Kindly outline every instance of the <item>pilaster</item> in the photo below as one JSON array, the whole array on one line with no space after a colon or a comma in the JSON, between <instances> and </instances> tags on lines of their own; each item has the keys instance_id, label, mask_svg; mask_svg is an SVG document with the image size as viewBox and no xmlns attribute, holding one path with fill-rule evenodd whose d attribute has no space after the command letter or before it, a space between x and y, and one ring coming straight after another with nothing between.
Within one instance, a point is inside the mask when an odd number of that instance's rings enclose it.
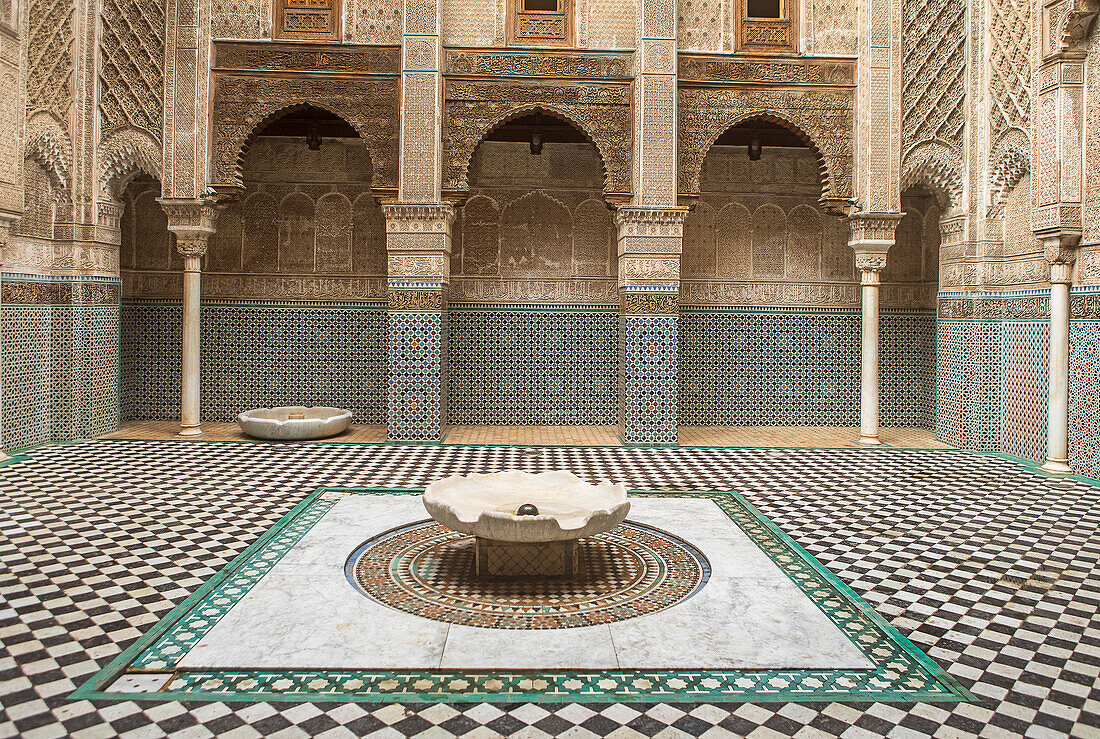
<instances>
[{"instance_id":1,"label":"pilaster","mask_svg":"<svg viewBox=\"0 0 1100 739\"><path fill-rule=\"evenodd\" d=\"M446 292L449 283L450 237L455 209L441 201L442 136L442 90L439 0L405 0L403 17L400 149L397 201L383 206L386 221L389 300L388 323L388 385L387 402L388 438L393 441L440 441L446 419L446 382L447 338Z\"/></svg>"},{"instance_id":2,"label":"pilaster","mask_svg":"<svg viewBox=\"0 0 1100 739\"><path fill-rule=\"evenodd\" d=\"M446 302L449 277L451 228L455 213L450 204L387 204L382 206L386 220L389 309L388 314L388 387L387 400L388 438L394 441L437 441L441 439L446 418L447 310Z\"/></svg>"},{"instance_id":3,"label":"pilaster","mask_svg":"<svg viewBox=\"0 0 1100 739\"><path fill-rule=\"evenodd\" d=\"M619 433L624 443L654 445L676 445L679 402L678 345L679 283L684 219L688 209L681 207L663 208L624 206L617 209L615 221L618 231L618 265L620 304L619 326L618 419Z\"/></svg>"}]
</instances>

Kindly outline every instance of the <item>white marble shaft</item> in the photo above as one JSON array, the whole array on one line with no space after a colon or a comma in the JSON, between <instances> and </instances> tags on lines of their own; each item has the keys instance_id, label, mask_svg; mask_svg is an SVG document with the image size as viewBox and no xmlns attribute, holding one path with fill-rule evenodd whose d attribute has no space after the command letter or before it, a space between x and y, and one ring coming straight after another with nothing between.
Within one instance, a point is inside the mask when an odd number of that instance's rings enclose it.
<instances>
[{"instance_id":1,"label":"white marble shaft","mask_svg":"<svg viewBox=\"0 0 1100 739\"><path fill-rule=\"evenodd\" d=\"M423 496L424 507L435 520L453 530L486 539L505 542L547 542L579 539L607 531L617 526L624 520L630 509L625 486L606 481L593 486L569 472L555 471L533 474L519 470L488 474L454 475L428 485ZM534 505L538 510L538 515L518 515L517 511L524 503Z\"/></svg>"}]
</instances>

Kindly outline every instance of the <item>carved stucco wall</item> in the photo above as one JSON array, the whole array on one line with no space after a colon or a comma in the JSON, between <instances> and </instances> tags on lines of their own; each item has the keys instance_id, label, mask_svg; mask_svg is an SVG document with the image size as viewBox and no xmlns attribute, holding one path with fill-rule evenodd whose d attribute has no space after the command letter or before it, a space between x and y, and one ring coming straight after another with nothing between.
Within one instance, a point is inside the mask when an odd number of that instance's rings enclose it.
<instances>
[{"instance_id":1,"label":"carved stucco wall","mask_svg":"<svg viewBox=\"0 0 1100 739\"><path fill-rule=\"evenodd\" d=\"M9 29L0 28L0 130L6 133L0 139L0 211L17 213L23 209L22 167L23 163L23 134L25 110L24 99L24 85L20 59L20 41L11 28L11 2L3 4L9 14L7 21L0 20L0 24L8 25Z\"/></svg>"},{"instance_id":2,"label":"carved stucco wall","mask_svg":"<svg viewBox=\"0 0 1100 739\"><path fill-rule=\"evenodd\" d=\"M928 141L942 141L952 148L957 156L961 152L965 121L964 104L966 89L964 52L966 43L966 0L903 0L902 109L902 151L904 156L912 147Z\"/></svg>"},{"instance_id":3,"label":"carved stucco wall","mask_svg":"<svg viewBox=\"0 0 1100 739\"><path fill-rule=\"evenodd\" d=\"M399 44L401 36L401 4L399 0L345 0L343 4L343 40L349 43L384 44ZM272 34L272 15L273 3L269 0L213 0L212 37L218 39L257 39L270 38Z\"/></svg>"},{"instance_id":4,"label":"carved stucco wall","mask_svg":"<svg viewBox=\"0 0 1100 739\"><path fill-rule=\"evenodd\" d=\"M370 160L365 143L354 139L326 140L319 151L310 151L301 139L259 136L246 157L244 175L245 189L240 199L229 204L219 216L218 229L210 243L204 266L204 297L268 300L379 300L385 297L385 228L381 209L369 190ZM123 222L123 262L124 294L128 297L179 297L179 258L167 246L166 222L148 187L132 198Z\"/></svg>"},{"instance_id":5,"label":"carved stucco wall","mask_svg":"<svg viewBox=\"0 0 1100 739\"><path fill-rule=\"evenodd\" d=\"M807 53L855 56L858 51L858 39L856 29L858 3L853 0L811 0L799 6L803 17L802 25L804 36L802 50Z\"/></svg>"},{"instance_id":6,"label":"carved stucco wall","mask_svg":"<svg viewBox=\"0 0 1100 739\"><path fill-rule=\"evenodd\" d=\"M733 14L739 5L736 1L724 0L677 0L678 26L678 48L687 51L727 51L732 49L734 28Z\"/></svg>"},{"instance_id":7,"label":"carved stucco wall","mask_svg":"<svg viewBox=\"0 0 1100 739\"><path fill-rule=\"evenodd\" d=\"M101 135L103 139L116 129L128 126L142 130L159 142L163 123L164 78L163 73L165 16L164 0L103 0L100 66L100 109L102 114Z\"/></svg>"},{"instance_id":8,"label":"carved stucco wall","mask_svg":"<svg viewBox=\"0 0 1100 739\"><path fill-rule=\"evenodd\" d=\"M685 223L682 269L681 301L686 305L726 305L749 306L792 305L859 306L859 288L845 220L825 213L817 203L821 188L815 156L807 149L765 148L760 161L749 161L743 147L712 147L702 167L700 198ZM934 304L938 271L939 211L934 202L912 201L913 211L902 222L883 277L882 302L884 307L931 308Z\"/></svg>"},{"instance_id":9,"label":"carved stucco wall","mask_svg":"<svg viewBox=\"0 0 1100 739\"><path fill-rule=\"evenodd\" d=\"M609 49L630 49L636 47L637 25L637 6L635 0L575 0L573 7L576 48ZM441 0L442 27L441 38L444 45L459 47L503 47L505 43L506 0Z\"/></svg>"},{"instance_id":10,"label":"carved stucco wall","mask_svg":"<svg viewBox=\"0 0 1100 739\"><path fill-rule=\"evenodd\" d=\"M471 161L469 198L457 214L453 229L451 301L612 303L616 300L616 258L612 215L603 198L603 171L593 145L546 143L542 155L532 155L527 144L507 142L482 142Z\"/></svg>"},{"instance_id":11,"label":"carved stucco wall","mask_svg":"<svg viewBox=\"0 0 1100 739\"><path fill-rule=\"evenodd\" d=\"M74 7L73 0L30 0L27 13L27 100L28 114L43 110L60 120L67 120L73 101L72 77L73 73L73 23Z\"/></svg>"}]
</instances>

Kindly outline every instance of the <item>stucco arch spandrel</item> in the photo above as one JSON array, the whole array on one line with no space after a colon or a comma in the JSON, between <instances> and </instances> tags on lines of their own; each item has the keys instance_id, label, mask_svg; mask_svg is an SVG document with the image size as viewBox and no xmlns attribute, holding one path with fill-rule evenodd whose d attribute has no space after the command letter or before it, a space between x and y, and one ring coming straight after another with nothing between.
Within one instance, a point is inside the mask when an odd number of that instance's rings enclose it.
<instances>
[{"instance_id":1,"label":"stucco arch spandrel","mask_svg":"<svg viewBox=\"0 0 1100 739\"><path fill-rule=\"evenodd\" d=\"M397 79L329 79L321 78L293 79L219 75L215 83L211 145L211 184L213 188L239 189L243 185L242 174L245 155L256 134L270 122L294 110L311 106L325 110L344 119L366 143L370 153L372 188L395 189L397 185L399 100Z\"/></svg>"},{"instance_id":2,"label":"stucco arch spandrel","mask_svg":"<svg viewBox=\"0 0 1100 739\"><path fill-rule=\"evenodd\" d=\"M632 188L632 154L633 144L629 86L624 85L545 84L503 84L478 82L449 85L444 108L443 138L444 142L444 167L443 190L465 192L469 189L468 174L471 158L478 145L495 129L507 122L531 113L541 113L559 118L577 128L596 148L604 168L605 182L604 188L606 196L628 196Z\"/></svg>"},{"instance_id":3,"label":"stucco arch spandrel","mask_svg":"<svg viewBox=\"0 0 1100 739\"><path fill-rule=\"evenodd\" d=\"M118 200L130 174L141 172L160 180L162 172L162 148L159 142L155 140L146 132L133 128L125 128L114 131L100 143L97 155L100 170L99 181L101 192L112 199Z\"/></svg>"},{"instance_id":4,"label":"stucco arch spandrel","mask_svg":"<svg viewBox=\"0 0 1100 739\"><path fill-rule=\"evenodd\" d=\"M903 155L900 187L902 191L914 186L924 186L935 196L943 212L948 213L960 207L963 195L963 187L961 174L962 166L961 161L950 146L940 141L925 141L914 146Z\"/></svg>"},{"instance_id":5,"label":"stucco arch spandrel","mask_svg":"<svg viewBox=\"0 0 1100 739\"><path fill-rule=\"evenodd\" d=\"M848 201L853 198L853 170L854 100L851 90L804 91L782 90L755 91L735 89L682 88L679 99L679 190L681 194L694 195L699 193L702 164L708 152L720 135L733 126L750 120L765 120L782 125L798 136L810 149L818 160L823 200Z\"/></svg>"},{"instance_id":6,"label":"stucco arch spandrel","mask_svg":"<svg viewBox=\"0 0 1100 739\"><path fill-rule=\"evenodd\" d=\"M26 143L24 149L24 159L30 158L39 162L47 172L59 197L68 201L71 177L72 146L69 138L54 118L44 113L31 117L27 124Z\"/></svg>"}]
</instances>

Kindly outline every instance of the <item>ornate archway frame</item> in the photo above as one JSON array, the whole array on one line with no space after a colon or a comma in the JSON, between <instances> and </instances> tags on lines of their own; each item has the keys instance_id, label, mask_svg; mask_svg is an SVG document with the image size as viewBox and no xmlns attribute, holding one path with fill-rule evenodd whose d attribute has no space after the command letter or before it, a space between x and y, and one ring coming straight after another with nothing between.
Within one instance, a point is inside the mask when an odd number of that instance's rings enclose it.
<instances>
[{"instance_id":1,"label":"ornate archway frame","mask_svg":"<svg viewBox=\"0 0 1100 739\"><path fill-rule=\"evenodd\" d=\"M479 143L496 128L511 120L533 112L539 112L559 118L577 128L596 148L604 168L605 180L604 188L605 198L623 200L628 199L632 190L633 144L630 83L577 83L447 80L443 116L444 167L443 192L462 195L469 190L468 174L471 158Z\"/></svg>"},{"instance_id":2,"label":"ornate archway frame","mask_svg":"<svg viewBox=\"0 0 1100 739\"><path fill-rule=\"evenodd\" d=\"M768 120L788 128L807 144L818 160L822 187L822 203L850 202L853 195L854 91L849 89L776 89L720 88L709 87L681 87L679 93L679 191L682 196L699 195L701 168L706 155L719 136L734 125L754 119Z\"/></svg>"},{"instance_id":3,"label":"ornate archway frame","mask_svg":"<svg viewBox=\"0 0 1100 739\"><path fill-rule=\"evenodd\" d=\"M339 116L352 126L369 147L371 166L371 185L373 190L396 190L398 166L399 81L397 77L341 78L300 76L291 78L245 75L217 74L214 84L211 131L211 187L217 191L229 192L238 191L243 187L243 164L249 147L257 134L270 122L294 110L310 106L322 109Z\"/></svg>"}]
</instances>

